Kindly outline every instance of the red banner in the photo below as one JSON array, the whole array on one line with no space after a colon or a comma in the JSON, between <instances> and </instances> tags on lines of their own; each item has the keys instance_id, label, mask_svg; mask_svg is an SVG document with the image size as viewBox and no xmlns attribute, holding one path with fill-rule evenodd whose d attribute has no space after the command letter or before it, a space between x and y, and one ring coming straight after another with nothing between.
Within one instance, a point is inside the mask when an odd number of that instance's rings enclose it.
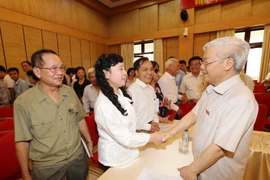
<instances>
[{"instance_id":1,"label":"red banner","mask_svg":"<svg viewBox=\"0 0 270 180\"><path fill-rule=\"evenodd\" d=\"M180 10L181 8L181 10L190 8L194 8L195 7L207 5L221 2L222 2L227 0L181 0Z\"/></svg>"}]
</instances>

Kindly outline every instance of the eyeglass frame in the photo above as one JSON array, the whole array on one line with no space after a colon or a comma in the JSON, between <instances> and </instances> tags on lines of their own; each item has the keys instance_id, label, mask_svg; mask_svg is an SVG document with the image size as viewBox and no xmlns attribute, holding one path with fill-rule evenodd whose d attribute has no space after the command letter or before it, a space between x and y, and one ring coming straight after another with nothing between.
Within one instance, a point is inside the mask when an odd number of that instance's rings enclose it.
<instances>
[{"instance_id":1,"label":"eyeglass frame","mask_svg":"<svg viewBox=\"0 0 270 180\"><path fill-rule=\"evenodd\" d=\"M36 68L43 69L50 70L51 73L56 73L60 70L62 72L63 72L67 69L66 68L65 66L62 66L58 67L52 67L48 68L42 67L38 67Z\"/></svg>"},{"instance_id":2,"label":"eyeglass frame","mask_svg":"<svg viewBox=\"0 0 270 180\"><path fill-rule=\"evenodd\" d=\"M208 62L204 62L202 59L201 64L202 65L205 67L208 65L216 62L225 60L225 59L230 57L225 57L227 58L219 59L214 61ZM213 57L207 57L209 58L203 58L205 59L209 59Z\"/></svg>"}]
</instances>

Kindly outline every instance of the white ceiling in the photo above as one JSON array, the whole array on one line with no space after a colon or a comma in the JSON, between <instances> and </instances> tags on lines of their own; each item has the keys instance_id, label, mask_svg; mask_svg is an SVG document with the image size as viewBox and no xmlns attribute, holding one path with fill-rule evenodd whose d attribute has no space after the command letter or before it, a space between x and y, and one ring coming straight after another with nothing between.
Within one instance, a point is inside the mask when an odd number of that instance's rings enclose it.
<instances>
[{"instance_id":1,"label":"white ceiling","mask_svg":"<svg viewBox=\"0 0 270 180\"><path fill-rule=\"evenodd\" d=\"M112 8L126 4L136 1L139 1L137 0L97 0L99 1L105 5L106 6L110 8Z\"/></svg>"}]
</instances>

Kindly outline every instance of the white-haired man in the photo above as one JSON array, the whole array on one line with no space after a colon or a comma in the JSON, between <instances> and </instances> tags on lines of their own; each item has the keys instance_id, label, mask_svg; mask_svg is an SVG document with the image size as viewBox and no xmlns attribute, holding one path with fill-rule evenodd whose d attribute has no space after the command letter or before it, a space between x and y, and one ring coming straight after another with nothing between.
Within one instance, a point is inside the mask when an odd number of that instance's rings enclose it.
<instances>
[{"instance_id":1,"label":"white-haired man","mask_svg":"<svg viewBox=\"0 0 270 180\"><path fill-rule=\"evenodd\" d=\"M183 179L196 179L198 175L200 180L211 179L220 180L243 179L246 164L248 159L249 149L253 128L258 111L258 105L252 93L244 83L240 79L239 74L245 63L250 49L249 44L236 37L225 37L216 39L208 43L204 47L204 58L201 66L201 70L206 81L210 84L192 111L182 118L182 120L168 132L167 136L163 140L165 141L174 134L187 128L196 123L193 135L193 148L195 159L190 165L178 169Z\"/></svg>"},{"instance_id":2,"label":"white-haired man","mask_svg":"<svg viewBox=\"0 0 270 180\"><path fill-rule=\"evenodd\" d=\"M164 96L171 100L171 109L175 110L180 118L181 114L182 116L182 111L178 106L182 97L182 95L179 95L178 92L178 86L176 85L175 78L178 73L179 69L179 64L177 59L173 57L171 58L170 58L166 61L165 66L166 71L159 80L158 82L160 86L162 92Z\"/></svg>"},{"instance_id":3,"label":"white-haired man","mask_svg":"<svg viewBox=\"0 0 270 180\"><path fill-rule=\"evenodd\" d=\"M89 80L91 83L85 87L82 99L83 105L84 108L88 115L91 112L93 112L96 100L98 96L99 90L99 88L97 84L96 77L95 69L94 68L90 68L87 73L87 76Z\"/></svg>"}]
</instances>

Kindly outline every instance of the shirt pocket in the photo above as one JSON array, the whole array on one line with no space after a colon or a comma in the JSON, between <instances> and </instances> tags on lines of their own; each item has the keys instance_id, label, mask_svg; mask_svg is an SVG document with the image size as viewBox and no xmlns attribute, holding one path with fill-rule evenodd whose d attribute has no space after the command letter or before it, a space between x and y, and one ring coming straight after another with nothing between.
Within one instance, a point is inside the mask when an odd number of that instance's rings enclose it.
<instances>
[{"instance_id":1,"label":"shirt pocket","mask_svg":"<svg viewBox=\"0 0 270 180\"><path fill-rule=\"evenodd\" d=\"M54 124L53 117L50 117L46 116L38 119L32 119L32 125L34 136L38 138L46 138L55 136L57 127L54 126Z\"/></svg>"}]
</instances>

